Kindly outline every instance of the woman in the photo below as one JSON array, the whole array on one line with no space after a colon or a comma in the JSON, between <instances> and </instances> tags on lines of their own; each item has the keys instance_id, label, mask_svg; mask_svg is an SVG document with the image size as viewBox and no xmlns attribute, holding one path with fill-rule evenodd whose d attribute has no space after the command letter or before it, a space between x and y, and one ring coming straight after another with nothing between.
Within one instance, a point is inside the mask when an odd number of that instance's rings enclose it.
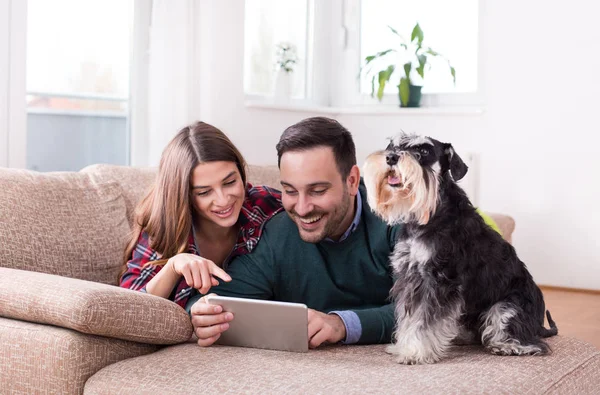
<instances>
[{"instance_id":1,"label":"woman","mask_svg":"<svg viewBox=\"0 0 600 395\"><path fill-rule=\"evenodd\" d=\"M125 261L120 280L120 286L171 299L184 308L193 288L205 294L213 286L218 285L217 277L225 281L232 280L223 269L233 257L251 252L258 242L265 222L282 209L280 192L267 187L254 187L246 180L246 164L241 154L226 136L216 128L200 121L182 129L163 151L155 184L136 209L133 236L125 252Z\"/></svg>"}]
</instances>

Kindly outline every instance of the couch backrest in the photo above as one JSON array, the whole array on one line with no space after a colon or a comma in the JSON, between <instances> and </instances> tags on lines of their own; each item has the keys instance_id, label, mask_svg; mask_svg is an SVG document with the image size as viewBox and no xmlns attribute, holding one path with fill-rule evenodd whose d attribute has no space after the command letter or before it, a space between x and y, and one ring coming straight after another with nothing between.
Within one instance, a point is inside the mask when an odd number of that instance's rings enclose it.
<instances>
[{"instance_id":1,"label":"couch backrest","mask_svg":"<svg viewBox=\"0 0 600 395\"><path fill-rule=\"evenodd\" d=\"M144 167L146 168L100 164L96 164L87 167L81 170L81 172L88 174L91 179L98 183L114 182L118 184L121 188L126 210L126 214L130 227L133 222L133 215L136 207L139 202L149 191L155 179L157 170L154 168Z\"/></svg>"},{"instance_id":2,"label":"couch backrest","mask_svg":"<svg viewBox=\"0 0 600 395\"><path fill-rule=\"evenodd\" d=\"M79 172L40 173L31 171L0 168L0 266L47 273L116 285L118 273L121 267L124 249L129 240L135 207L152 185L156 175L156 168L139 168L101 164L89 166ZM279 189L279 172L276 166L249 166L249 181L256 185L268 185Z\"/></svg>"},{"instance_id":3,"label":"couch backrest","mask_svg":"<svg viewBox=\"0 0 600 395\"><path fill-rule=\"evenodd\" d=\"M254 165L249 165L248 174L248 181L254 185L266 185L279 190L282 188L279 181L279 170L277 166L273 165L262 166Z\"/></svg>"},{"instance_id":4,"label":"couch backrest","mask_svg":"<svg viewBox=\"0 0 600 395\"><path fill-rule=\"evenodd\" d=\"M48 273L111 284L116 283L125 243L130 230L126 217L126 207L120 184L111 180L96 180L86 173L38 173L33 171L0 168L0 266Z\"/></svg>"},{"instance_id":5,"label":"couch backrest","mask_svg":"<svg viewBox=\"0 0 600 395\"><path fill-rule=\"evenodd\" d=\"M142 168L101 164L97 164L86 167L81 171L89 174L90 178L98 182L107 182L112 181L116 182L121 186L126 206L126 211L128 220L131 226L133 219L133 215L136 207L139 202L149 191L156 177L157 169L148 167ZM281 188L279 181L279 170L277 166L271 165L264 166L254 165L249 165L248 174L248 181L254 185L266 185L277 189Z\"/></svg>"}]
</instances>

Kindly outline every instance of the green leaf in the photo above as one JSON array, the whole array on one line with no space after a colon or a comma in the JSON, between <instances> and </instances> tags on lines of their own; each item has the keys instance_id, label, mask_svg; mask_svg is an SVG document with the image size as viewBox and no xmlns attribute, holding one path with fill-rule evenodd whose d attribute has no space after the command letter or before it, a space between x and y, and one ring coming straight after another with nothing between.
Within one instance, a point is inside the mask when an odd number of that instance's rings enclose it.
<instances>
[{"instance_id":1,"label":"green leaf","mask_svg":"<svg viewBox=\"0 0 600 395\"><path fill-rule=\"evenodd\" d=\"M430 48L428 48L426 52L426 53L431 55L434 56L440 56L440 54L439 53L435 51Z\"/></svg>"},{"instance_id":2,"label":"green leaf","mask_svg":"<svg viewBox=\"0 0 600 395\"><path fill-rule=\"evenodd\" d=\"M453 82L455 86L456 84L456 73L454 67L450 66L450 71L453 78Z\"/></svg>"},{"instance_id":3,"label":"green leaf","mask_svg":"<svg viewBox=\"0 0 600 395\"><path fill-rule=\"evenodd\" d=\"M398 86L400 99L402 106L406 106L409 100L410 94L410 83L408 78L407 78L402 77L400 82L399 86Z\"/></svg>"},{"instance_id":4,"label":"green leaf","mask_svg":"<svg viewBox=\"0 0 600 395\"><path fill-rule=\"evenodd\" d=\"M395 50L393 49L387 49L387 50L379 52L374 55L372 55L365 57L365 62L364 66L368 65L370 63L374 60L382 57L391 52L395 52Z\"/></svg>"},{"instance_id":5,"label":"green leaf","mask_svg":"<svg viewBox=\"0 0 600 395\"><path fill-rule=\"evenodd\" d=\"M371 81L371 97L374 97L375 85L375 75L373 75Z\"/></svg>"},{"instance_id":6,"label":"green leaf","mask_svg":"<svg viewBox=\"0 0 600 395\"><path fill-rule=\"evenodd\" d=\"M423 32L418 23L417 23L413 29L412 33L411 34L411 42L415 40L416 37L417 39L418 45L421 46L423 41L424 36Z\"/></svg>"},{"instance_id":7,"label":"green leaf","mask_svg":"<svg viewBox=\"0 0 600 395\"><path fill-rule=\"evenodd\" d=\"M403 36L399 34L397 30L388 25L388 28L396 35L401 39L403 43L400 45L406 46L404 37Z\"/></svg>"},{"instance_id":8,"label":"green leaf","mask_svg":"<svg viewBox=\"0 0 600 395\"><path fill-rule=\"evenodd\" d=\"M419 63L419 67L416 70L419 75L424 79L424 69L427 61L427 57L424 55L419 55L418 58Z\"/></svg>"},{"instance_id":9,"label":"green leaf","mask_svg":"<svg viewBox=\"0 0 600 395\"><path fill-rule=\"evenodd\" d=\"M386 83L385 76L385 71L383 70L379 72L379 83L378 87L377 96L378 100L381 101L383 97L385 87Z\"/></svg>"},{"instance_id":10,"label":"green leaf","mask_svg":"<svg viewBox=\"0 0 600 395\"><path fill-rule=\"evenodd\" d=\"M379 85L377 93L377 98L381 101L383 97L386 83L388 82L391 76L395 69L395 65L389 65L388 68L379 72Z\"/></svg>"},{"instance_id":11,"label":"green leaf","mask_svg":"<svg viewBox=\"0 0 600 395\"><path fill-rule=\"evenodd\" d=\"M393 49L387 49L387 50L379 52L376 55L376 57L380 58L380 57L384 56L389 53L392 52L397 52Z\"/></svg>"},{"instance_id":12,"label":"green leaf","mask_svg":"<svg viewBox=\"0 0 600 395\"><path fill-rule=\"evenodd\" d=\"M412 67L412 63L410 62L406 63L403 66L405 73L406 78L408 79L410 78L410 74Z\"/></svg>"}]
</instances>

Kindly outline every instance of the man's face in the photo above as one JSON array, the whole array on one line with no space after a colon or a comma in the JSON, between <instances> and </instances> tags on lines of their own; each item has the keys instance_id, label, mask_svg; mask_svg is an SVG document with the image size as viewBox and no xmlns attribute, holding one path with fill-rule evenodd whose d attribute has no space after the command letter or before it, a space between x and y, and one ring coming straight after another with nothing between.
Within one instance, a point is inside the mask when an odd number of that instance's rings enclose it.
<instances>
[{"instance_id":1,"label":"man's face","mask_svg":"<svg viewBox=\"0 0 600 395\"><path fill-rule=\"evenodd\" d=\"M282 199L283 205L288 214L298 227L300 236L305 242L317 243L326 238L338 239L346 230L350 224L354 214L353 198L357 191L353 188L349 190L347 182L343 181L337 167L332 149L328 147L318 147L308 150L287 152L282 155L280 163L280 174L283 190Z\"/></svg>"}]
</instances>

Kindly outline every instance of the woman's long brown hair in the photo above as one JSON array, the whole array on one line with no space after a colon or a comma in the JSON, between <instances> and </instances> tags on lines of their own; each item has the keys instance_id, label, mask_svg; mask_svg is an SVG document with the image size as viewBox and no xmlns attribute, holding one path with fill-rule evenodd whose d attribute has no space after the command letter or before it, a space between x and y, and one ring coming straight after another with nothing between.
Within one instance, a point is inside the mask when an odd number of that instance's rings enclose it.
<instances>
[{"instance_id":1,"label":"woman's long brown hair","mask_svg":"<svg viewBox=\"0 0 600 395\"><path fill-rule=\"evenodd\" d=\"M191 200L191 175L196 166L201 163L219 161L226 161L235 163L240 173L243 185L246 185L246 163L240 152L223 132L211 125L200 121L184 128L174 137L163 151L156 180L149 192L136 207L131 238L124 255L124 263L118 279L126 272L127 265L137 244L141 232L145 231L149 235L150 247L161 254L161 260L153 261L152 264L165 264L169 258L188 250L188 240L193 221L193 208Z\"/></svg>"}]
</instances>

